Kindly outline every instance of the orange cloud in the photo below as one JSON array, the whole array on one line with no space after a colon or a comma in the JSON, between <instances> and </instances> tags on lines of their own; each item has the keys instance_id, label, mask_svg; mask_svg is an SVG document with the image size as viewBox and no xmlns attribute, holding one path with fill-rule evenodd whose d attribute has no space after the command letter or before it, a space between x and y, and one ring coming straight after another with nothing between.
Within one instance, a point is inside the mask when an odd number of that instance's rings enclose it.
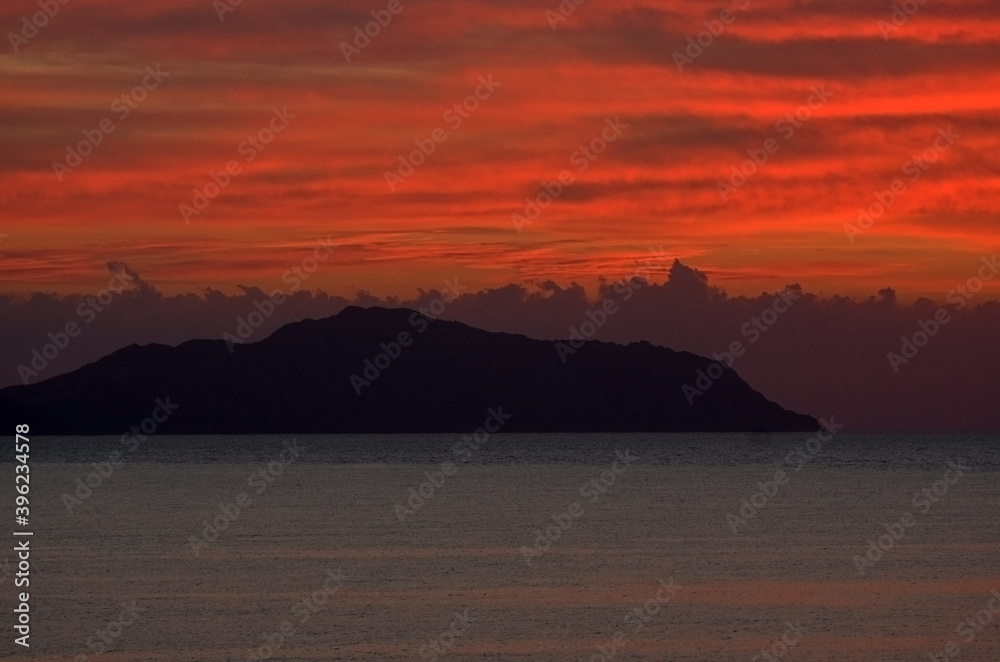
<instances>
[{"instance_id":1,"label":"orange cloud","mask_svg":"<svg viewBox=\"0 0 1000 662\"><path fill-rule=\"evenodd\" d=\"M274 261L292 259L294 243L330 233L356 248L348 265L317 277L316 286L341 294L360 284L403 296L454 273L467 274L478 288L531 279L586 282L625 271L629 257L661 243L737 293L784 285L790 275L813 289L866 295L891 281L904 297L945 290L966 259L995 245L999 94L997 21L987 3L971 1L925 6L884 39L879 21L890 20L891 9L862 2L794 4L779 0L752 3L680 73L672 57L719 15L720 5L708 1L587 3L552 29L542 3L432 2L406 5L348 64L339 45L372 19L367 6L312 1L244 3L220 21L210 3L193 0L142 4L75 0L17 50L0 56L0 124L7 150L0 154L5 262L1 268L10 291L89 291L100 279L104 259L126 259L169 291L264 281ZM843 229L947 126L962 136L852 245ZM722 199L718 184L771 137L781 146L735 193ZM510 218L565 170L574 179L520 234ZM122 120L111 105L143 80L145 67L160 64L170 75ZM582 172L572 156L598 136L607 118L620 118L628 129ZM273 108L287 108L296 119L250 161L240 145L266 127ZM188 224L180 210L235 159L241 170ZM115 126L61 182L52 168L107 119ZM437 130L446 138L392 192L385 178ZM818 85L834 94L786 139L775 124L805 103ZM454 108L474 95L482 75L501 83L456 125ZM16 30L31 6L19 3L0 8L0 24Z\"/></svg>"}]
</instances>

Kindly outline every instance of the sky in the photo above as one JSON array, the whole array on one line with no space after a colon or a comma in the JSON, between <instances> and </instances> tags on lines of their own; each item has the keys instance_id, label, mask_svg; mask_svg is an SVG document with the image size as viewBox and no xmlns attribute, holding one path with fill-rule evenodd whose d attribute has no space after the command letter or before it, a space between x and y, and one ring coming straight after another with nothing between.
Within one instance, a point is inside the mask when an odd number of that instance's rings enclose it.
<instances>
[{"instance_id":1,"label":"sky","mask_svg":"<svg viewBox=\"0 0 1000 662\"><path fill-rule=\"evenodd\" d=\"M734 369L751 387L786 408L842 424L851 431L1000 431L1000 409L996 405L996 375L1000 373L1000 305L975 284L980 274L1000 281L1000 264L996 255L984 259L938 303L925 298L905 304L891 288L862 300L840 296L824 297L793 283L779 290L747 296L727 294L702 272L652 254L615 281L604 281L595 298L581 285L563 286L549 280L536 287L513 285L478 290L457 278L411 298L380 298L364 292L350 299L308 290L308 282L294 277L277 288L245 288L233 295L215 289L199 294L165 294L138 272L121 263L107 264L105 278L118 292L105 289L94 295L37 294L27 299L13 295L0 296L0 386L36 383L79 368L132 343L176 345L194 337L256 343L286 324L338 314L348 305L402 307L423 311L435 319L459 321L476 328L559 341L575 338L626 344L643 340L678 351L694 352ZM411 325L369 338L373 357ZM694 373L689 378L691 403L713 386ZM569 363L577 357L555 346L552 359ZM335 261L335 251L316 273ZM348 381L349 374L330 376Z\"/></svg>"},{"instance_id":2,"label":"sky","mask_svg":"<svg viewBox=\"0 0 1000 662\"><path fill-rule=\"evenodd\" d=\"M756 389L786 407L818 417L841 416L851 430L1000 430L992 388L1000 363L1000 280L996 263L1000 185L1000 18L986 1L725 0L715 1L393 0L353 3L324 0L180 0L127 3L115 0L15 0L0 7L0 90L0 385L36 382L77 368L128 344L220 338L276 290L289 298L247 340L262 339L284 323L338 313L348 304L423 307L450 290L457 297L440 316L486 329L563 340L624 283L638 283L635 296L593 339L627 343L641 340L709 356L745 342L736 370ZM797 302L752 343L745 327L768 309L781 291L798 293ZM52 359L31 363L72 322L81 332ZM939 327L912 356L906 345L936 319Z\"/></svg>"},{"instance_id":3,"label":"sky","mask_svg":"<svg viewBox=\"0 0 1000 662\"><path fill-rule=\"evenodd\" d=\"M619 278L657 247L701 272L732 296L756 296L794 282L819 295L865 298L891 286L899 300L940 299L995 251L1000 200L1000 20L990 2L938 0L912 4L912 17L888 2L786 0L571 2L512 0L285 1L155 0L139 4L108 0L40 0L53 16L42 15L38 1L13 0L0 7L0 25L6 33L0 60L0 292L93 294L108 284L108 261L123 261L167 295L281 286L284 272L308 262L319 238L337 244L336 256L310 275L308 288L353 300L361 292L406 299L456 277L475 291L551 282L597 296L600 277ZM1000 279L985 284L985 297L1000 293ZM859 208L874 210L865 227L859 227Z\"/></svg>"}]
</instances>

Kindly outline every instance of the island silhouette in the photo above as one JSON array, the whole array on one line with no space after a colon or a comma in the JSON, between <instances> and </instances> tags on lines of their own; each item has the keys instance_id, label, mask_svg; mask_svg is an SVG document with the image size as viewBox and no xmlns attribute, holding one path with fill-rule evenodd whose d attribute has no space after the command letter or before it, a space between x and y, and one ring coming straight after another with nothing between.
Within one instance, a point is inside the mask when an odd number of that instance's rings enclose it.
<instances>
[{"instance_id":1,"label":"island silhouette","mask_svg":"<svg viewBox=\"0 0 1000 662\"><path fill-rule=\"evenodd\" d=\"M701 396L689 402L682 389L695 383L700 373L720 372L712 359L639 342L626 345L590 340L548 341L476 329L458 322L432 319L412 309L351 306L331 317L290 323L263 340L250 343L235 338L190 340L175 347L156 344L130 345L80 369L36 384L11 386L0 391L0 412L7 418L30 419L37 434L122 434L156 413L158 433L187 434L322 433L410 433L465 432L478 428L491 411L503 418L503 432L731 432L814 431L820 424L812 417L787 410L752 389L733 369L726 369Z\"/></svg>"}]
</instances>

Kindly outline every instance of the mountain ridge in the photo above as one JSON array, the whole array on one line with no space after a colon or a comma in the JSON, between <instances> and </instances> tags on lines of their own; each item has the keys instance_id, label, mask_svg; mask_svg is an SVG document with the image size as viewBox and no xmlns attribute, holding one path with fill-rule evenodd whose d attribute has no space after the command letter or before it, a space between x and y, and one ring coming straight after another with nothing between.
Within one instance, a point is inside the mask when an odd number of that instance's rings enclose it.
<instances>
[{"instance_id":1,"label":"mountain ridge","mask_svg":"<svg viewBox=\"0 0 1000 662\"><path fill-rule=\"evenodd\" d=\"M536 340L517 334L488 332L458 322L432 319L406 308L363 308L352 305L334 316L291 323L252 344L217 339L191 339L176 346L131 344L77 370L39 383L0 390L0 414L36 418L31 427L43 434L119 434L148 417L158 398L171 398L177 406L158 431L179 434L466 432L477 428L490 408L503 407L510 416L502 430L513 432L632 432L813 431L820 425L813 417L786 411L751 388L730 368L690 406L680 390L713 362L706 358L640 341L626 345L588 340L567 357L556 350L558 341Z\"/></svg>"}]
</instances>

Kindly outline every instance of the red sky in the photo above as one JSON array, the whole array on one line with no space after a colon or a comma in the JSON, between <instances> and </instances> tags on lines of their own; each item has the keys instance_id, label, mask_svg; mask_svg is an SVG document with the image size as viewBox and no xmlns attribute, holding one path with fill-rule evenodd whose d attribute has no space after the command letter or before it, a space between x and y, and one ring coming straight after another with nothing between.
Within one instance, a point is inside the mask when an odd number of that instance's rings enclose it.
<instances>
[{"instance_id":1,"label":"red sky","mask_svg":"<svg viewBox=\"0 0 1000 662\"><path fill-rule=\"evenodd\" d=\"M310 255L315 238L330 235L339 248L308 284L337 295L363 288L381 296L407 296L456 276L473 289L549 279L594 285L597 276L623 276L655 246L701 270L730 293L755 293L796 281L812 292L866 296L890 284L902 299L941 295L973 275L981 257L996 252L1000 183L1000 22L992 2L930 0L885 40L878 21L892 21L890 2L750 0L750 4L693 0L585 2L553 30L545 11L558 11L557 1L402 0L402 11L348 64L340 46L389 2L247 0L220 19L210 0L70 0L24 45L5 38L0 59L0 282L4 291L95 292L107 283L107 260L124 261L165 293L280 285L281 274ZM510 218L564 169L575 179L543 214L518 234ZM205 210L185 223L179 206L235 158L243 169ZM770 137L780 148L741 189L722 199L716 184ZM907 189L852 245L843 227L899 177ZM439 128L448 137L415 173L390 192L384 174ZM60 182L51 164L108 117L116 128ZM736 19L681 72L672 57L728 7ZM582 174L570 160L574 151L600 134L608 117L629 126ZM274 107L296 116L251 163L238 151L242 141L268 124ZM169 75L123 120L110 107L158 64ZM903 167L949 127L959 136L914 183ZM476 90L480 75L501 83L456 129L443 114ZM809 100L819 85L833 94L788 138L774 124ZM0 7L0 28L16 32L38 3L13 0ZM1000 279L986 285L991 296L1000 293Z\"/></svg>"}]
</instances>

